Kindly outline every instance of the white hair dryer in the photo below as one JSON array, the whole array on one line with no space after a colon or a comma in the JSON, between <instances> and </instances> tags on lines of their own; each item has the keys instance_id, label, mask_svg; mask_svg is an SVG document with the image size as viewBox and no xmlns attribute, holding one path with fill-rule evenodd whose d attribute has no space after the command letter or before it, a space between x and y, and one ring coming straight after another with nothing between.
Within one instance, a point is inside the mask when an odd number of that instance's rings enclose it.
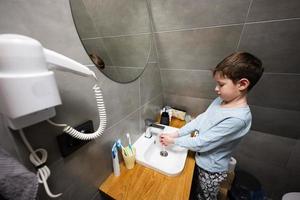
<instances>
[{"instance_id":1,"label":"white hair dryer","mask_svg":"<svg viewBox=\"0 0 300 200\"><path fill-rule=\"evenodd\" d=\"M81 64L69 58L50 50L43 48L41 44L36 40L25 36L14 34L4 34L0 36L0 112L4 115L7 120L9 127L13 129L20 129L25 127L53 117L55 115L55 111L54 107L61 104L61 101L53 72L48 70L55 68L61 70L70 72L85 76L91 76L96 77L93 71ZM46 63L53 64L48 66Z\"/></svg>"},{"instance_id":2,"label":"white hair dryer","mask_svg":"<svg viewBox=\"0 0 300 200\"><path fill-rule=\"evenodd\" d=\"M97 109L99 113L99 128L93 133L85 134L78 131L66 124L57 124L47 119L55 116L55 111L54 107L61 104L61 101L53 72L48 70L55 68L61 70L70 72L85 76L92 76L96 79L95 73L83 65L73 60L55 52L44 48L38 41L26 36L11 34L4 34L0 36L0 113L4 115L9 127L15 130L20 129L21 137L28 149L31 153L30 158L31 162L36 166L44 165L47 159L47 152L43 149L38 149L34 151L25 136L22 129L23 128L45 120L54 125L64 127L63 131L78 139L87 140L94 139L101 136L106 126L106 113L101 90L96 83L93 88L95 94L97 105ZM49 188L46 180L50 175L50 170L46 165L38 168L38 173L39 183L43 183L47 194L52 198L58 197L62 194L52 194ZM41 157L36 154L39 150Z\"/></svg>"}]
</instances>

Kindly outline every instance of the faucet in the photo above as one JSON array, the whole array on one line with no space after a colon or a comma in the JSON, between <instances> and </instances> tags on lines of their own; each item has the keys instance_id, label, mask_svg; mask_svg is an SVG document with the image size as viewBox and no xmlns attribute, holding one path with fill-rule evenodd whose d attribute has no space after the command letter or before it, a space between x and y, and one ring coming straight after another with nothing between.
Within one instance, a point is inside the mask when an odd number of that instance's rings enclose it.
<instances>
[{"instance_id":1,"label":"faucet","mask_svg":"<svg viewBox=\"0 0 300 200\"><path fill-rule=\"evenodd\" d=\"M153 120L149 119L146 119L145 122L145 129L146 127L145 136L147 138L151 138L153 134L159 134L164 130L165 126L158 124L156 124Z\"/></svg>"}]
</instances>

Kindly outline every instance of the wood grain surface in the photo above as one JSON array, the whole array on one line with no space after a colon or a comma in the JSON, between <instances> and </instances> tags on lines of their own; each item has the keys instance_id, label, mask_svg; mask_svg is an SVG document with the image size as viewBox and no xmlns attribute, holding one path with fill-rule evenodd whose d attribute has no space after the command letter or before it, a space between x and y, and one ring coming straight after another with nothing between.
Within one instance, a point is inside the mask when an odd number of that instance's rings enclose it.
<instances>
[{"instance_id":1,"label":"wood grain surface","mask_svg":"<svg viewBox=\"0 0 300 200\"><path fill-rule=\"evenodd\" d=\"M195 166L194 153L189 152L186 161L185 166L181 174L175 177L171 177L167 176L148 168L136 163L135 167L129 170L125 168L123 163L120 164L121 171L121 175L117 178L113 173L100 185L99 190L114 199L121 200L141 200L145 199L150 200L184 200L189 198L192 182L194 168ZM185 125L185 121L180 120L173 117L170 126L179 128Z\"/></svg>"}]
</instances>

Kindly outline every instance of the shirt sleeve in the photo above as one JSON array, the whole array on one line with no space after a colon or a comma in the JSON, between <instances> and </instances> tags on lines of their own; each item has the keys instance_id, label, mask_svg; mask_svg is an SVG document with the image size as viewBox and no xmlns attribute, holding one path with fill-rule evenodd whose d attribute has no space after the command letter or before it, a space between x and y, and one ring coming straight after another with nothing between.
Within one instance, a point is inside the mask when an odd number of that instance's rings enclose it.
<instances>
[{"instance_id":1,"label":"shirt sleeve","mask_svg":"<svg viewBox=\"0 0 300 200\"><path fill-rule=\"evenodd\" d=\"M204 115L207 110L209 110L212 106L216 104L220 104L221 99L219 98L221 97L217 97L210 105L205 112L199 115L193 120L184 126L180 129L179 130L179 137L187 135L193 132L194 131L198 130L199 126L200 125Z\"/></svg>"},{"instance_id":2,"label":"shirt sleeve","mask_svg":"<svg viewBox=\"0 0 300 200\"><path fill-rule=\"evenodd\" d=\"M215 148L221 145L234 140L240 137L241 130L245 127L245 123L241 119L232 117L224 120L220 122L220 123L208 130L200 133L197 137L182 137L176 138L174 142L175 144L189 149L195 151L201 152L205 152Z\"/></svg>"},{"instance_id":3,"label":"shirt sleeve","mask_svg":"<svg viewBox=\"0 0 300 200\"><path fill-rule=\"evenodd\" d=\"M187 135L191 133L196 130L197 124L200 124L203 117L203 114L198 115L195 119L194 119L190 122L186 124L186 125L179 129L179 137Z\"/></svg>"}]
</instances>

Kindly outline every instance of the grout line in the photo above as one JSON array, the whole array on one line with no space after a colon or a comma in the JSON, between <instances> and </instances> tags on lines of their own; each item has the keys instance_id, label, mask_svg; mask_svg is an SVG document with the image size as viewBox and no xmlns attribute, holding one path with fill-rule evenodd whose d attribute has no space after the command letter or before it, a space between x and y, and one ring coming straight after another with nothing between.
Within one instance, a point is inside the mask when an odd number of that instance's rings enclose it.
<instances>
[{"instance_id":1,"label":"grout line","mask_svg":"<svg viewBox=\"0 0 300 200\"><path fill-rule=\"evenodd\" d=\"M268 20L259 21L247 22L244 24L254 24L265 23L280 22L285 21L300 20L300 18L298 17L294 18L290 18L282 19Z\"/></svg>"},{"instance_id":2,"label":"grout line","mask_svg":"<svg viewBox=\"0 0 300 200\"><path fill-rule=\"evenodd\" d=\"M98 195L100 195L100 191L96 191L95 193L90 200L95 200L97 196L98 197ZM99 199L97 198L97 199ZM99 178L99 177L98 177Z\"/></svg>"},{"instance_id":3,"label":"grout line","mask_svg":"<svg viewBox=\"0 0 300 200\"><path fill-rule=\"evenodd\" d=\"M250 12L250 10L252 6L253 0L251 0L250 4L249 5L245 19L245 22L243 25L242 29L238 42L236 49L236 51L238 51L240 44L244 31L245 27L245 23L246 23Z\"/></svg>"},{"instance_id":4,"label":"grout line","mask_svg":"<svg viewBox=\"0 0 300 200\"><path fill-rule=\"evenodd\" d=\"M148 101L142 105L141 106L140 108L144 107L145 105L151 102L161 95L163 95L163 93L159 93L159 94L154 97L153 97Z\"/></svg>"},{"instance_id":5,"label":"grout line","mask_svg":"<svg viewBox=\"0 0 300 200\"><path fill-rule=\"evenodd\" d=\"M113 63L113 62L109 54L105 45L103 41L101 41L103 48L104 51L107 55L111 63L112 65ZM94 21L95 20L91 20L97 34L97 35L101 35L103 34L99 31L99 27L97 25L99 24L95 24ZM81 42L83 46L86 51L87 54L91 53L90 51L89 53L85 46L83 42L86 40L83 38L82 37ZM85 10L87 10L86 5L83 3ZM90 57L90 59L93 64L93 61ZM91 15L88 14L90 18L91 18ZM97 53L98 55L98 52Z\"/></svg>"},{"instance_id":6,"label":"grout line","mask_svg":"<svg viewBox=\"0 0 300 200\"><path fill-rule=\"evenodd\" d=\"M269 106L271 105L261 105L249 104L249 106L257 107L266 109L270 109L280 111L285 110L283 111L289 112L300 113L300 111L298 110L286 108L271 107Z\"/></svg>"},{"instance_id":7,"label":"grout line","mask_svg":"<svg viewBox=\"0 0 300 200\"><path fill-rule=\"evenodd\" d=\"M142 120L141 113L141 108L140 110L142 101L141 92L141 82L142 84L141 80L141 76L139 76L138 80L139 78L139 101L138 114L139 118L138 116L138 121L139 133L143 132L142 131L141 126L141 118ZM144 69L143 74L145 71L145 69ZM146 68L148 66L144 67Z\"/></svg>"},{"instance_id":8,"label":"grout line","mask_svg":"<svg viewBox=\"0 0 300 200\"><path fill-rule=\"evenodd\" d=\"M156 96L152 98L147 102L141 106L136 109L132 112L125 116L114 124L106 129L106 130L110 130L111 129L117 125L118 125L125 120L138 111L145 105L148 103L149 103L160 95L162 95L162 93L161 93Z\"/></svg>"},{"instance_id":9,"label":"grout line","mask_svg":"<svg viewBox=\"0 0 300 200\"><path fill-rule=\"evenodd\" d=\"M168 94L163 91L162 97L163 99L163 103L162 101L163 105L166 105L167 100L166 102L165 98L166 99L165 97L167 97L164 95Z\"/></svg>"},{"instance_id":10,"label":"grout line","mask_svg":"<svg viewBox=\"0 0 300 200\"><path fill-rule=\"evenodd\" d=\"M160 68L160 70L165 71L171 70L172 71L212 71L208 69L183 69L185 68L181 69L179 69L175 68L177 69L167 68Z\"/></svg>"},{"instance_id":11,"label":"grout line","mask_svg":"<svg viewBox=\"0 0 300 200\"><path fill-rule=\"evenodd\" d=\"M142 131L142 127L141 123L142 119L142 114L141 109L138 110L139 114L138 112L139 118L138 122L139 124L138 123L139 128L139 133L143 132Z\"/></svg>"},{"instance_id":12,"label":"grout line","mask_svg":"<svg viewBox=\"0 0 300 200\"><path fill-rule=\"evenodd\" d=\"M226 27L243 25L244 28L244 25L254 24L265 23L278 22L285 21L300 20L300 18L291 18L272 20L266 20L260 21L246 22L247 19L250 12L250 8L252 4L253 0L252 0L249 6L247 13L246 19L244 23L222 24L224 25L207 26L201 27L177 29L161 31L153 31L153 33L168 33L172 32L189 31L214 28L219 28ZM127 34L111 36L103 36L87 38L83 38L80 40L86 41L84 40L103 39L108 38L127 37L133 36L148 35L152 33L144 32L146 33Z\"/></svg>"},{"instance_id":13,"label":"grout line","mask_svg":"<svg viewBox=\"0 0 300 200\"><path fill-rule=\"evenodd\" d=\"M289 75L300 76L300 73L284 73L276 72L278 73L274 72L264 72L264 74L275 75Z\"/></svg>"},{"instance_id":14,"label":"grout line","mask_svg":"<svg viewBox=\"0 0 300 200\"><path fill-rule=\"evenodd\" d=\"M195 72L200 71L198 72L205 71L210 71L210 70L194 69L179 69L165 68L161 68L161 70L169 71L167 70L174 71L197 71ZM275 72L264 72L264 74L273 75L284 75L299 76L300 74L300 73L291 73Z\"/></svg>"},{"instance_id":15,"label":"grout line","mask_svg":"<svg viewBox=\"0 0 300 200\"><path fill-rule=\"evenodd\" d=\"M202 99L209 100L210 101L216 99L214 98L201 97L197 97L182 95L178 94L166 93L167 95L171 95L175 96L184 97L196 99Z\"/></svg>"},{"instance_id":16,"label":"grout line","mask_svg":"<svg viewBox=\"0 0 300 200\"><path fill-rule=\"evenodd\" d=\"M163 95L164 89L164 87L161 74L160 67L159 57L157 44L157 40L155 34L155 24L153 19L153 15L151 3L151 0L146 0L146 4L148 12L149 19L150 25L151 34L152 38L151 51L152 49L152 55L154 55L155 59L155 63L156 63L155 67L158 68L159 78L160 79L161 93L159 93ZM150 101L152 100L151 98Z\"/></svg>"},{"instance_id":17,"label":"grout line","mask_svg":"<svg viewBox=\"0 0 300 200\"><path fill-rule=\"evenodd\" d=\"M296 110L289 109L283 108L272 107L268 106L259 105L251 104L247 104L251 107L258 107L260 110L260 108L269 109L280 111L285 110L283 111L290 112L295 112L300 113L300 111ZM183 95L170 93L165 93L165 95L169 95L183 97L195 99L213 100L216 98L211 98L199 97L195 97Z\"/></svg>"},{"instance_id":18,"label":"grout line","mask_svg":"<svg viewBox=\"0 0 300 200\"><path fill-rule=\"evenodd\" d=\"M166 33L173 32L188 31L199 30L203 29L218 28L226 27L235 26L239 26L245 24L243 23L234 23L232 24L226 24L222 25L208 26L200 27L183 29L177 29L162 31L156 31L153 33Z\"/></svg>"},{"instance_id":19,"label":"grout line","mask_svg":"<svg viewBox=\"0 0 300 200\"><path fill-rule=\"evenodd\" d=\"M295 139L296 142L291 149L289 153L288 158L286 161L286 165L285 163L284 167L287 171L288 168L288 165L291 159L293 153L296 149L297 141L297 139ZM282 135L281 137L283 137Z\"/></svg>"},{"instance_id":20,"label":"grout line","mask_svg":"<svg viewBox=\"0 0 300 200\"><path fill-rule=\"evenodd\" d=\"M139 107L140 107L142 102L141 93L141 77L140 75L138 79L139 81Z\"/></svg>"},{"instance_id":21,"label":"grout line","mask_svg":"<svg viewBox=\"0 0 300 200\"><path fill-rule=\"evenodd\" d=\"M105 53L105 55L106 53L112 65L114 64L113 59L112 59L110 54L108 50L107 49L106 45L105 45L104 41L101 41L103 48L103 49Z\"/></svg>"},{"instance_id":22,"label":"grout line","mask_svg":"<svg viewBox=\"0 0 300 200\"><path fill-rule=\"evenodd\" d=\"M137 69L144 69L144 67L137 67L123 66L108 65L105 67L110 68L122 68ZM89 64L84 66L91 67L96 67L96 66L92 64Z\"/></svg>"},{"instance_id":23,"label":"grout line","mask_svg":"<svg viewBox=\"0 0 300 200\"><path fill-rule=\"evenodd\" d=\"M162 90L163 93L164 89L164 85L162 80L161 71L161 66L159 60L160 60L159 57L158 51L157 42L155 34L153 34L153 39L154 43L153 44L155 49L154 50L153 54L155 54L155 59L157 64L156 67L158 68L159 72L160 79L160 83Z\"/></svg>"},{"instance_id":24,"label":"grout line","mask_svg":"<svg viewBox=\"0 0 300 200\"><path fill-rule=\"evenodd\" d=\"M83 38L81 39L85 41L86 40L102 39L113 38L124 37L137 36L146 35L150 35L151 33L146 32L144 33L128 34L119 35L105 36L93 37L87 38Z\"/></svg>"},{"instance_id":25,"label":"grout line","mask_svg":"<svg viewBox=\"0 0 300 200\"><path fill-rule=\"evenodd\" d=\"M123 66L107 66L107 68L121 68L134 69L144 69L144 67L137 67Z\"/></svg>"},{"instance_id":26,"label":"grout line","mask_svg":"<svg viewBox=\"0 0 300 200\"><path fill-rule=\"evenodd\" d=\"M111 129L117 125L118 125L125 120L138 111L140 108L135 109L133 112L132 112L128 114L114 124L106 129L104 130L110 130Z\"/></svg>"}]
</instances>

